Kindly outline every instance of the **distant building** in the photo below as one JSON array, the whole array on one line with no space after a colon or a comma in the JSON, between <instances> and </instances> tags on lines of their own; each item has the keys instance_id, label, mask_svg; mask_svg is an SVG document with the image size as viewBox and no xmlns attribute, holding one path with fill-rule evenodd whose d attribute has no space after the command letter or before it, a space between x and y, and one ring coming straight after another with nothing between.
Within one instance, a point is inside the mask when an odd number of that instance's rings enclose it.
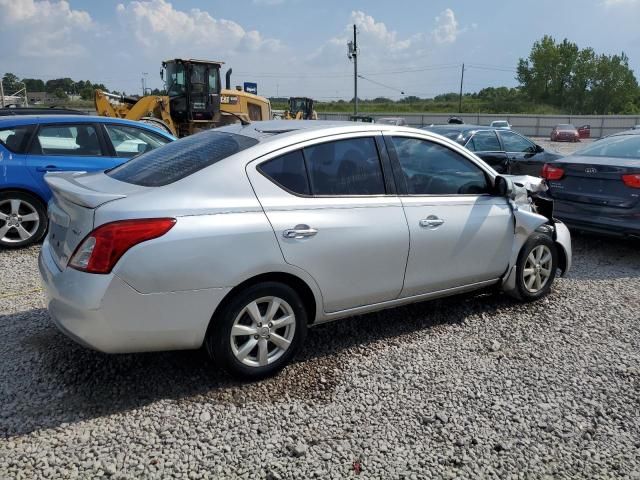
<instances>
[{"instance_id":1,"label":"distant building","mask_svg":"<svg viewBox=\"0 0 640 480\"><path fill-rule=\"evenodd\" d=\"M61 101L55 95L45 92L27 92L28 100L30 104L42 104L55 103Z\"/></svg>"}]
</instances>

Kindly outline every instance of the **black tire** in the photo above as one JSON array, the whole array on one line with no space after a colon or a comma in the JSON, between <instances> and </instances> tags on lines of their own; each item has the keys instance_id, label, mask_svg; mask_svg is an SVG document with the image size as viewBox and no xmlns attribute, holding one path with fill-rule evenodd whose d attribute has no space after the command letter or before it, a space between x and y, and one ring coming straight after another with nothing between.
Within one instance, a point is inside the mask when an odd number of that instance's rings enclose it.
<instances>
[{"instance_id":1,"label":"black tire","mask_svg":"<svg viewBox=\"0 0 640 480\"><path fill-rule=\"evenodd\" d=\"M540 233L535 233L529 237L521 250L517 260L516 269L516 284L520 298L524 301L534 301L543 297L548 294L550 290L555 277L558 266L558 256L556 246L553 240L548 234ZM536 288L535 280L532 288L528 288L527 279L531 279L530 267L529 258L533 251L534 258L537 251L549 252L551 256L550 268L544 270L550 270L549 275L541 288ZM542 247L541 249L534 252L538 247ZM526 280L525 273L529 275Z\"/></svg>"},{"instance_id":2,"label":"black tire","mask_svg":"<svg viewBox=\"0 0 640 480\"><path fill-rule=\"evenodd\" d=\"M42 201L37 197L26 192L6 190L0 193L0 232L10 224L9 229L3 232L0 236L0 248L20 248L28 246L41 240L47 231L48 221L46 207ZM30 234L28 238L22 239L15 221L19 221L19 225L23 228L22 232L26 231ZM14 210L12 201L18 201L18 212ZM37 220L24 220L24 218L31 218L33 213L37 215ZM6 215L17 216L10 219Z\"/></svg>"},{"instance_id":3,"label":"black tire","mask_svg":"<svg viewBox=\"0 0 640 480\"><path fill-rule=\"evenodd\" d=\"M295 290L284 284L276 282L264 282L252 286L240 292L223 305L220 311L216 313L208 330L205 342L207 353L217 365L236 378L255 380L273 375L283 368L300 349L306 336L307 326L307 314L303 302ZM283 338L287 336L290 327L273 328L270 335L263 331L248 335L238 335L232 340L232 329L237 319L244 327L253 319L244 309L253 302L272 297L284 301L278 312L282 316L274 316L275 320L285 318L287 312L293 313L294 319L290 325L294 325L290 338L290 343L276 359L270 359L267 365L248 365L239 359L234 352L234 348L239 352L252 341L271 343L271 347L277 347L271 338L277 335ZM253 362L253 357L258 361L260 346L256 344L248 352L245 362ZM256 303L260 309L260 314L267 318L264 303ZM269 351L269 355L276 355L276 350Z\"/></svg>"}]
</instances>

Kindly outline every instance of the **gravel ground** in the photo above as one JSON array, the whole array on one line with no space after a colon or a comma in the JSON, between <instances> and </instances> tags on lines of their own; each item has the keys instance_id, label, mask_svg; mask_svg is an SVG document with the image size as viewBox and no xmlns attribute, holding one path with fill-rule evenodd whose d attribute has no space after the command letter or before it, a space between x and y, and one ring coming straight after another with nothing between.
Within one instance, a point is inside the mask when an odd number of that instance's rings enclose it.
<instances>
[{"instance_id":1,"label":"gravel ground","mask_svg":"<svg viewBox=\"0 0 640 480\"><path fill-rule=\"evenodd\" d=\"M562 154L566 155L572 153L577 149L582 148L586 146L594 141L594 139L581 139L581 141L576 143L568 142L553 142L547 137L531 137L533 141L546 149L554 150Z\"/></svg>"},{"instance_id":2,"label":"gravel ground","mask_svg":"<svg viewBox=\"0 0 640 480\"><path fill-rule=\"evenodd\" d=\"M82 348L57 331L43 308L36 263L38 247L14 252L0 250L0 364L0 478L141 478L515 478L640 478L640 255L637 243L578 236L574 240L574 268L569 277L558 280L551 295L536 304L519 304L502 295L472 295L410 306L354 318L312 329L299 358L276 378L252 384L236 383L214 368L199 351L109 356Z\"/></svg>"}]
</instances>

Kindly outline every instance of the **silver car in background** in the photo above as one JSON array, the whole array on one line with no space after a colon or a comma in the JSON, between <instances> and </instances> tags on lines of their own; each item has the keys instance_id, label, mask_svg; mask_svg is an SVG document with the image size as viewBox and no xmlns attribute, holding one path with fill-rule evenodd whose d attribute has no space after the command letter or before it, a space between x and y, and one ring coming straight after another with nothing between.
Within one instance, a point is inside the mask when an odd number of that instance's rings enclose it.
<instances>
[{"instance_id":1,"label":"silver car in background","mask_svg":"<svg viewBox=\"0 0 640 480\"><path fill-rule=\"evenodd\" d=\"M524 301L536 300L549 292L558 268L565 273L571 265L571 241L565 225L552 219L550 204L533 202L529 191L540 189L539 180L503 178L465 148L441 136L421 130L380 124L270 121L206 131L175 142L103 173L54 173L45 178L55 194L49 205L51 227L40 254L39 267L48 295L48 310L59 329L86 346L110 353L200 348L203 344L216 363L238 377L261 378L282 368L301 346L308 326L390 307L495 286Z\"/></svg>"}]
</instances>

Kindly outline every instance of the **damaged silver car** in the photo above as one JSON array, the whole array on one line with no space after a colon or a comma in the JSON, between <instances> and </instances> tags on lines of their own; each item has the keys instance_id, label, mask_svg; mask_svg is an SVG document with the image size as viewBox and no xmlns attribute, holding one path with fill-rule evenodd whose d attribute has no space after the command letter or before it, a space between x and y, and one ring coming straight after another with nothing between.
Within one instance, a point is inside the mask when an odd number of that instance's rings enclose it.
<instances>
[{"instance_id":1,"label":"damaged silver car","mask_svg":"<svg viewBox=\"0 0 640 480\"><path fill-rule=\"evenodd\" d=\"M553 205L535 195L543 187L535 177L502 177L467 149L439 135L411 128L376 124L271 121L225 127L189 136L102 173L51 173L45 177L55 196L49 205L50 228L38 262L48 294L48 312L63 332L85 345L108 353L205 348L217 364L237 376L260 378L280 370L301 346L308 327L358 314L494 286L523 301L537 300L549 292L558 270L565 274L571 266L571 244L568 229L553 218Z\"/></svg>"}]
</instances>

